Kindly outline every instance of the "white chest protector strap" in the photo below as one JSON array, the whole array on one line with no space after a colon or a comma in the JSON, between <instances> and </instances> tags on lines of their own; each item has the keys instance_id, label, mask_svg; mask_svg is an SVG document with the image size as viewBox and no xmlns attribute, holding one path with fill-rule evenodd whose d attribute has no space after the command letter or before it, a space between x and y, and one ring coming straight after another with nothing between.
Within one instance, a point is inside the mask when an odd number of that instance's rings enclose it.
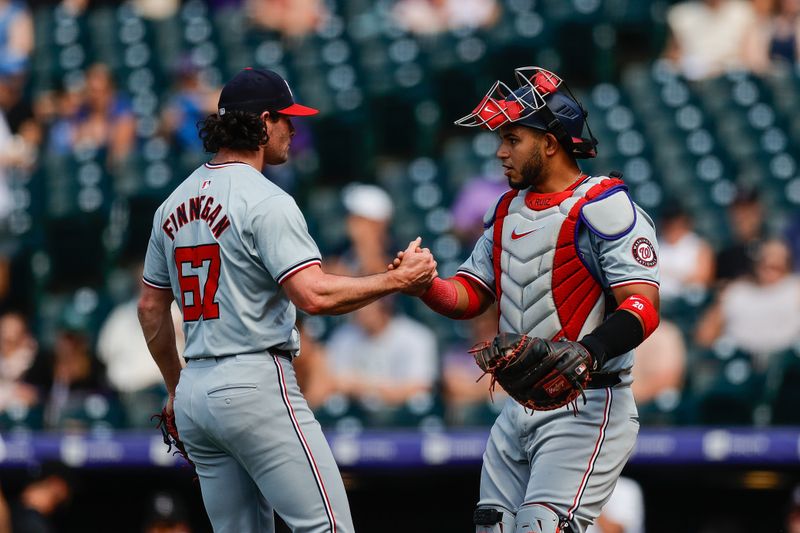
<instances>
[{"instance_id":1,"label":"white chest protector strap","mask_svg":"<svg viewBox=\"0 0 800 533\"><path fill-rule=\"evenodd\" d=\"M628 194L626 186L621 185L611 189L598 197L586 203L581 209L581 220L593 233L606 240L615 240L624 236L632 229L636 222L636 212L633 203Z\"/></svg>"}]
</instances>

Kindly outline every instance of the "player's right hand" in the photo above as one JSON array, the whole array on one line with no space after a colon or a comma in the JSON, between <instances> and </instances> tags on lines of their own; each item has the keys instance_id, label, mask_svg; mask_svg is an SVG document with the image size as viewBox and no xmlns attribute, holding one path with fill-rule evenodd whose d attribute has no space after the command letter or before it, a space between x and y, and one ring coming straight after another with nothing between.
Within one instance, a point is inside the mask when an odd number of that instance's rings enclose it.
<instances>
[{"instance_id":1,"label":"player's right hand","mask_svg":"<svg viewBox=\"0 0 800 533\"><path fill-rule=\"evenodd\" d=\"M421 236L411 242L406 249L398 254L398 256L388 268L400 277L401 291L407 294L418 296L424 293L438 274L436 269L437 264L428 248L420 248Z\"/></svg>"}]
</instances>

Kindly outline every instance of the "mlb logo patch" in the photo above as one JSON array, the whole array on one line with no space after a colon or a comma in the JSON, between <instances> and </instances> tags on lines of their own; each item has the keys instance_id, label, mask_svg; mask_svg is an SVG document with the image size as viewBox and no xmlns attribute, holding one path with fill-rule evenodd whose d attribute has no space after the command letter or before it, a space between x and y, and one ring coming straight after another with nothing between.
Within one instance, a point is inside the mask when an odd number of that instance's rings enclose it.
<instances>
[{"instance_id":1,"label":"mlb logo patch","mask_svg":"<svg viewBox=\"0 0 800 533\"><path fill-rule=\"evenodd\" d=\"M201 190L205 190L206 189L210 186L211 182L211 180L206 180L202 183L201 188Z\"/></svg>"}]
</instances>

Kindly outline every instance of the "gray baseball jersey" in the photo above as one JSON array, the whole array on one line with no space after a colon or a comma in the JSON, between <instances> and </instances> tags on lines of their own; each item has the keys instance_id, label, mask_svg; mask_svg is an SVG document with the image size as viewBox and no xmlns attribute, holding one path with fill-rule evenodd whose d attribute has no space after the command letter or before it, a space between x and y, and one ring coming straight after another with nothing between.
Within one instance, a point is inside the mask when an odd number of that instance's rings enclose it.
<instances>
[{"instance_id":1,"label":"gray baseball jersey","mask_svg":"<svg viewBox=\"0 0 800 533\"><path fill-rule=\"evenodd\" d=\"M306 221L292 198L246 163L204 164L190 175L156 211L143 274L145 284L160 289L171 290L183 311L187 366L181 371L174 402L177 428L197 469L206 508L215 532L274 531L273 510L296 532L314 533L331 532L352 533L353 527L345 490L336 464L319 425L299 389L289 354L299 351L299 337L295 328L296 309L281 288L281 283L308 266L320 264L320 254L307 229Z\"/></svg>"},{"instance_id":2,"label":"gray baseball jersey","mask_svg":"<svg viewBox=\"0 0 800 533\"><path fill-rule=\"evenodd\" d=\"M154 287L171 289L183 311L186 339L185 358L216 356L262 352L270 348L294 351L299 350L299 337L295 329L296 309L280 287L280 283L305 267L320 263L320 252L308 232L304 217L292 198L250 165L236 163L224 165L203 165L188 177L156 211L143 272L144 282Z\"/></svg>"},{"instance_id":3,"label":"gray baseball jersey","mask_svg":"<svg viewBox=\"0 0 800 533\"><path fill-rule=\"evenodd\" d=\"M486 216L486 229L468 260L459 268L459 275L475 280L496 296L500 311L499 330L553 339L565 337L573 341L594 330L617 305L610 290L629 284L643 283L658 286L657 245L652 221L629 197L623 181L604 177L584 177L567 191L543 195L528 191L509 191ZM569 409L531 413L510 398L493 427L484 457L479 504L515 516L519 532L525 524L538 517L543 506L554 511L570 523L574 532L581 533L600 512L633 448L638 430L637 412L629 386L633 352L612 359L601 369L605 372L619 372L621 382L615 386L586 390L587 404L579 400L577 415ZM497 530L479 525L475 531L482 533Z\"/></svg>"}]
</instances>

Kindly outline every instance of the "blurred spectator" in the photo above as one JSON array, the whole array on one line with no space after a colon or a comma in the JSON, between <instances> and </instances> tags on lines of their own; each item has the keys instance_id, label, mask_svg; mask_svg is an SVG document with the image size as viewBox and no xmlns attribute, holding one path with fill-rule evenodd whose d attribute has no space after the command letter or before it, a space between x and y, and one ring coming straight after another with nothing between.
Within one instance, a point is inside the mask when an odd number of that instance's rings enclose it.
<instances>
[{"instance_id":1,"label":"blurred spectator","mask_svg":"<svg viewBox=\"0 0 800 533\"><path fill-rule=\"evenodd\" d=\"M205 157L202 142L198 134L197 122L216 112L219 93L219 89L210 86L205 82L200 70L189 58L183 58L176 70L176 85L162 114L162 130L180 152L194 154L198 157Z\"/></svg>"},{"instance_id":2,"label":"blurred spectator","mask_svg":"<svg viewBox=\"0 0 800 533\"><path fill-rule=\"evenodd\" d=\"M682 332L674 323L662 319L657 329L640 345L635 350L635 362L632 372L633 376L632 391L637 404L642 405L654 400L665 394L678 394L683 387L686 363L686 348Z\"/></svg>"},{"instance_id":3,"label":"blurred spectator","mask_svg":"<svg viewBox=\"0 0 800 533\"><path fill-rule=\"evenodd\" d=\"M39 94L34 104L35 114L45 128L46 147L49 152L56 155L65 155L73 152L74 142L74 131L78 113L84 100L84 90L85 84L83 80L71 80L66 84L58 87L52 91L47 91Z\"/></svg>"},{"instance_id":4,"label":"blurred spectator","mask_svg":"<svg viewBox=\"0 0 800 533\"><path fill-rule=\"evenodd\" d=\"M300 356L294 359L293 363L298 383L309 406L314 410L322 405L325 401L335 390L335 383L328 364L325 346L316 338L312 335L304 320L300 319L298 323L301 348Z\"/></svg>"},{"instance_id":5,"label":"blurred spectator","mask_svg":"<svg viewBox=\"0 0 800 533\"><path fill-rule=\"evenodd\" d=\"M119 413L111 412L112 407L110 403L114 398L103 379L104 371L99 361L91 352L90 333L85 318L74 312L65 312L54 342L52 356L38 359L28 374L29 381L43 388L45 401L45 426L54 429L85 429L95 420L118 417Z\"/></svg>"},{"instance_id":6,"label":"blurred spectator","mask_svg":"<svg viewBox=\"0 0 800 533\"><path fill-rule=\"evenodd\" d=\"M491 27L498 21L500 13L500 7L496 0L400 0L394 5L393 15L399 26L406 31L421 34L433 34L463 28L475 29Z\"/></svg>"},{"instance_id":7,"label":"blurred spectator","mask_svg":"<svg viewBox=\"0 0 800 533\"><path fill-rule=\"evenodd\" d=\"M111 71L106 65L98 63L88 68L86 73L85 99L77 117L74 141L76 148L107 148L109 163L115 164L124 161L133 149L136 135L136 126L129 99L117 93Z\"/></svg>"},{"instance_id":8,"label":"blurred spectator","mask_svg":"<svg viewBox=\"0 0 800 533\"><path fill-rule=\"evenodd\" d=\"M755 13L749 1L743 0L688 0L674 5L668 9L667 20L671 36L664 56L672 62L679 71L689 79L702 79L716 76L728 70L742 68L745 36L755 19Z\"/></svg>"},{"instance_id":9,"label":"blurred spectator","mask_svg":"<svg viewBox=\"0 0 800 533\"><path fill-rule=\"evenodd\" d=\"M724 289L718 300L707 312L698 325L696 339L699 345L708 347L721 338L731 340L738 348L753 354L755 367L763 369L770 354L789 348L800 340L800 276L791 274L791 259L789 249L782 240L768 240L759 248L754 278L743 278L733 282Z\"/></svg>"},{"instance_id":10,"label":"blurred spectator","mask_svg":"<svg viewBox=\"0 0 800 533\"><path fill-rule=\"evenodd\" d=\"M506 182L486 177L477 177L468 181L461 187L453 203L451 210L453 218L453 229L455 233L462 242L471 246L481 235L484 231L483 220L486 211L495 205L500 195L508 190Z\"/></svg>"},{"instance_id":11,"label":"blurred spectator","mask_svg":"<svg viewBox=\"0 0 800 533\"><path fill-rule=\"evenodd\" d=\"M800 533L800 485L797 485L793 490L790 496L788 509L786 513L786 533Z\"/></svg>"},{"instance_id":12,"label":"blurred spectator","mask_svg":"<svg viewBox=\"0 0 800 533\"><path fill-rule=\"evenodd\" d=\"M137 13L144 18L154 20L163 20L175 16L180 5L180 0L133 0L132 3Z\"/></svg>"},{"instance_id":13,"label":"blurred spectator","mask_svg":"<svg viewBox=\"0 0 800 533\"><path fill-rule=\"evenodd\" d=\"M600 515L593 525L589 526L585 533L645 533L645 510L643 492L639 484L634 480L623 476L619 478L609 500L603 508Z\"/></svg>"},{"instance_id":14,"label":"blurred spectator","mask_svg":"<svg viewBox=\"0 0 800 533\"><path fill-rule=\"evenodd\" d=\"M662 219L659 225L659 257L661 278L660 293L662 300L674 300L684 295L688 291L707 290L714 278L714 256L711 246L701 237L694 232L691 218L679 204L673 203L665 206L662 212Z\"/></svg>"},{"instance_id":15,"label":"blurred spectator","mask_svg":"<svg viewBox=\"0 0 800 533\"><path fill-rule=\"evenodd\" d=\"M389 227L394 209L392 198L379 186L355 183L344 188L342 192L342 201L348 213L346 221L346 230L348 238L346 249L339 254L334 254L326 264L326 271L346 275L364 275L384 272L394 255Z\"/></svg>"},{"instance_id":16,"label":"blurred spectator","mask_svg":"<svg viewBox=\"0 0 800 533\"><path fill-rule=\"evenodd\" d=\"M470 339L465 343L452 346L444 352L442 363L442 386L448 422L457 425L471 424L480 422L485 424L486 420L479 420L481 412L488 402L493 401L500 407L508 395L496 384L493 394L490 390L488 377L482 380L483 374L469 351L475 344L492 339L497 333L497 308L493 305L481 315L469 321Z\"/></svg>"},{"instance_id":17,"label":"blurred spectator","mask_svg":"<svg viewBox=\"0 0 800 533\"><path fill-rule=\"evenodd\" d=\"M0 75L14 75L22 73L27 67L29 57L34 45L34 33L33 20L24 3L13 0L0 0Z\"/></svg>"},{"instance_id":18,"label":"blurred spectator","mask_svg":"<svg viewBox=\"0 0 800 533\"><path fill-rule=\"evenodd\" d=\"M791 251L794 263L793 267L795 272L800 272L800 212L796 212L790 220L787 229L786 227L785 237Z\"/></svg>"},{"instance_id":19,"label":"blurred spectator","mask_svg":"<svg viewBox=\"0 0 800 533\"><path fill-rule=\"evenodd\" d=\"M150 416L160 411L166 398L166 392L161 374L149 351L138 321L137 308L137 296L115 307L111 312L100 329L97 344L97 356L105 365L108 382L117 391L126 412L129 425L135 427L152 427ZM177 305L173 302L172 313L179 355L183 352L184 342L181 313ZM137 281L141 279L141 268L137 268Z\"/></svg>"},{"instance_id":20,"label":"blurred spectator","mask_svg":"<svg viewBox=\"0 0 800 533\"><path fill-rule=\"evenodd\" d=\"M278 32L287 37L300 37L316 30L327 15L322 0L246 0L245 7L248 15L255 24L264 28Z\"/></svg>"},{"instance_id":21,"label":"blurred spectator","mask_svg":"<svg viewBox=\"0 0 800 533\"><path fill-rule=\"evenodd\" d=\"M0 490L0 533L12 533L11 526L11 516L9 506L4 494Z\"/></svg>"},{"instance_id":22,"label":"blurred spectator","mask_svg":"<svg viewBox=\"0 0 800 533\"><path fill-rule=\"evenodd\" d=\"M435 335L428 327L407 317L392 313L390 300L384 298L354 312L352 322L343 325L334 330L326 346L330 368L335 380L335 391L371 404L397 406L422 393L430 392L437 377L438 366Z\"/></svg>"},{"instance_id":23,"label":"blurred spectator","mask_svg":"<svg viewBox=\"0 0 800 533\"><path fill-rule=\"evenodd\" d=\"M161 491L154 494L150 499L143 529L143 533L190 533L191 529L188 522L188 515L184 504L178 495L168 492Z\"/></svg>"},{"instance_id":24,"label":"blurred spectator","mask_svg":"<svg viewBox=\"0 0 800 533\"><path fill-rule=\"evenodd\" d=\"M18 499L11 507L12 529L14 533L53 533L59 530L53 522L52 518L63 506L69 502L75 489L73 477L65 465L45 464L36 478L24 488Z\"/></svg>"},{"instance_id":25,"label":"blurred spectator","mask_svg":"<svg viewBox=\"0 0 800 533\"><path fill-rule=\"evenodd\" d=\"M728 217L733 236L731 244L721 250L718 254L716 260L716 277L718 281L728 282L741 276L753 274L753 261L760 242L764 236L763 229L763 208L757 192L753 189L741 189L728 209Z\"/></svg>"},{"instance_id":26,"label":"blurred spectator","mask_svg":"<svg viewBox=\"0 0 800 533\"><path fill-rule=\"evenodd\" d=\"M794 67L798 62L798 52L800 44L798 37L800 33L800 0L754 0L754 5L760 16L755 24L751 26L746 37L744 53L747 68L757 73L767 73L773 66Z\"/></svg>"},{"instance_id":27,"label":"blurred spectator","mask_svg":"<svg viewBox=\"0 0 800 533\"><path fill-rule=\"evenodd\" d=\"M38 353L38 344L29 331L24 317L18 313L11 312L0 316L0 412L13 405L31 406L37 403L39 399L36 387L25 382L26 373L33 365Z\"/></svg>"}]
</instances>

